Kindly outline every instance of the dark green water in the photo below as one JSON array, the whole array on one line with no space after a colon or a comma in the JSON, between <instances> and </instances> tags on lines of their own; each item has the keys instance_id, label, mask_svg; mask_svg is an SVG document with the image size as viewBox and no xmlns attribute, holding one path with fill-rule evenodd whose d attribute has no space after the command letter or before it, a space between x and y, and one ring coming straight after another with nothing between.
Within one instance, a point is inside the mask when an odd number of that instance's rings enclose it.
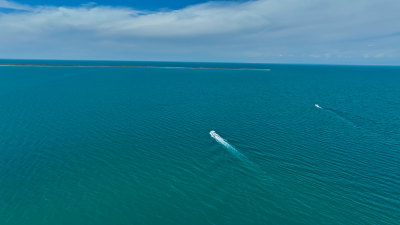
<instances>
[{"instance_id":1,"label":"dark green water","mask_svg":"<svg viewBox=\"0 0 400 225\"><path fill-rule=\"evenodd\" d=\"M0 67L0 225L64 225L193 224L399 224L400 218L400 67L358 67L273 65L197 64L201 66L271 68L271 71L202 69L128 68ZM236 149L227 148L209 136L211 129L216 131ZM194 65L189 63L147 63L151 65ZM323 109L315 108L317 102Z\"/></svg>"}]
</instances>

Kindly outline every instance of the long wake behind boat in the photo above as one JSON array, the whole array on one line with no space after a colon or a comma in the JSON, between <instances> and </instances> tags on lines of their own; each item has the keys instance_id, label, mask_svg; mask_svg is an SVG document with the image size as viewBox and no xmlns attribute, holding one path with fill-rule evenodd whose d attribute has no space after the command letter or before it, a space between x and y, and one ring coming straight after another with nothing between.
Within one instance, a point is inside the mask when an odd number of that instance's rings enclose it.
<instances>
[{"instance_id":1,"label":"long wake behind boat","mask_svg":"<svg viewBox=\"0 0 400 225\"><path fill-rule=\"evenodd\" d=\"M225 148L229 150L232 154L241 159L244 159L249 160L246 157L235 148L231 145L224 139L213 130L209 132L210 136L215 139L218 143L222 144Z\"/></svg>"}]
</instances>

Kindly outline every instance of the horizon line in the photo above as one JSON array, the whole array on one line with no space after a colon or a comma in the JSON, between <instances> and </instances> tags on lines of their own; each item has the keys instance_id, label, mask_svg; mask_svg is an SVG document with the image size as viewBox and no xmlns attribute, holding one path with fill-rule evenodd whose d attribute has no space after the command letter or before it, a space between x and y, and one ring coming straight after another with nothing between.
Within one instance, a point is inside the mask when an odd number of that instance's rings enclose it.
<instances>
[{"instance_id":1,"label":"horizon line","mask_svg":"<svg viewBox=\"0 0 400 225\"><path fill-rule=\"evenodd\" d=\"M43 61L87 61L94 62L92 61L103 62L135 62L152 63L150 62L157 63L199 63L222 64L259 64L257 65L263 64L267 66L274 65L285 65L314 66L312 65L321 66L371 66L394 67L400 67L400 65L394 64L351 64L329 63L298 63L266 62L246 62L224 61L169 61L165 61L157 60L159 61L147 60L130 60L108 59L37 59L15 58L0 58L0 66L6 66L7 64L15 66L20 63L1 63L2 60L12 60ZM22 63L19 65L28 65L28 63ZM89 65L75 65L78 66L91 66ZM112 67L117 65L111 65L106 67ZM34 65L40 65L38 64L31 64ZM51 64L47 65L51 67ZM144 65L139 67L145 67ZM220 68L223 69L228 69L226 68ZM46 65L45 63L41 65ZM68 64L65 66L69 66ZM95 65L91 65L94 67ZM124 66L128 65L121 65ZM61 66L63 65L58 65ZM105 66L107 65L102 65ZM242 68L245 69L247 68Z\"/></svg>"}]
</instances>

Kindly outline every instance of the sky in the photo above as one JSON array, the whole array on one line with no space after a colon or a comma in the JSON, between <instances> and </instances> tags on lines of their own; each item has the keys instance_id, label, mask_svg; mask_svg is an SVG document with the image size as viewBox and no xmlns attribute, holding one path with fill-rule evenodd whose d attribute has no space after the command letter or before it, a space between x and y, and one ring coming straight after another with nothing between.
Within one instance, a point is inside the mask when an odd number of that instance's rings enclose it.
<instances>
[{"instance_id":1,"label":"sky","mask_svg":"<svg viewBox=\"0 0 400 225\"><path fill-rule=\"evenodd\" d=\"M0 59L48 59L103 60L228 62L283 63L379 65L400 65L400 0L238 0L234 1L170 0L107 0L87 2L76 0L24 0L16 1L0 0Z\"/></svg>"}]
</instances>

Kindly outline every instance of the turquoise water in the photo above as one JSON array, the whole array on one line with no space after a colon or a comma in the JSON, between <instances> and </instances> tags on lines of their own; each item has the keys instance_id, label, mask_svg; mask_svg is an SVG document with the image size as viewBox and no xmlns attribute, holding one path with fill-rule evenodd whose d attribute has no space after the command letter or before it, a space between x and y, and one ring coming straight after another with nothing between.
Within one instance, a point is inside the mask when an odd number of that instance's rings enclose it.
<instances>
[{"instance_id":1,"label":"turquoise water","mask_svg":"<svg viewBox=\"0 0 400 225\"><path fill-rule=\"evenodd\" d=\"M4 225L133 224L399 224L400 218L400 67L312 66L237 64L145 63L158 66L185 66L271 68L271 71L202 69L61 67L0 67L0 224ZM44 62L58 64L111 64L144 65L139 62ZM215 140L208 133L214 129L229 146ZM313 104L319 104L323 109L316 108ZM0 64L14 62L1 60Z\"/></svg>"}]
</instances>

